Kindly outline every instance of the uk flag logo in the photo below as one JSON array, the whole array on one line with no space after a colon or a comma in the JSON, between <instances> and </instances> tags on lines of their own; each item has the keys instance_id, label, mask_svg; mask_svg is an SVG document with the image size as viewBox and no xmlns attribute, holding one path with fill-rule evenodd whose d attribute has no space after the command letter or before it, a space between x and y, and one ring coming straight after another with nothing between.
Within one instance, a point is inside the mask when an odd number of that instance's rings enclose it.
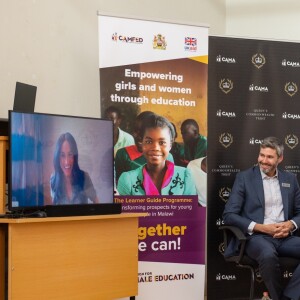
<instances>
[{"instance_id":1,"label":"uk flag logo","mask_svg":"<svg viewBox=\"0 0 300 300\"><path fill-rule=\"evenodd\" d=\"M197 38L191 37L185 37L185 47L184 45L185 50L190 51L196 51L197 49Z\"/></svg>"}]
</instances>

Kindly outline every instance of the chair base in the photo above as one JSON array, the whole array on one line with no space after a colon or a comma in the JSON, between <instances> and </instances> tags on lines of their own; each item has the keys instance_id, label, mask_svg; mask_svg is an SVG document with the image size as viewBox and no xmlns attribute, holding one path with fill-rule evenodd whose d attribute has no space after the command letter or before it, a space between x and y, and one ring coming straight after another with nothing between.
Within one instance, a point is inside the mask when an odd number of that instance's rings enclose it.
<instances>
[{"instance_id":1,"label":"chair base","mask_svg":"<svg viewBox=\"0 0 300 300\"><path fill-rule=\"evenodd\" d=\"M255 271L253 267L249 265L242 265L238 264L237 266L240 268L242 268L249 269L251 273L250 284L250 291L249 300L254 300L254 291L255 275Z\"/></svg>"}]
</instances>

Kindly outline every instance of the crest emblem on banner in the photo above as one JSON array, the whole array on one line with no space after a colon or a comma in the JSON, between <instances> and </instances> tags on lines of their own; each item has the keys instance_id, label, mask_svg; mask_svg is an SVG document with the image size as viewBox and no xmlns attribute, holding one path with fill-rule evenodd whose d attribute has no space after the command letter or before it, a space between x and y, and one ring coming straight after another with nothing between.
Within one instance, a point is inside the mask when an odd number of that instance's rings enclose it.
<instances>
[{"instance_id":1,"label":"crest emblem on banner","mask_svg":"<svg viewBox=\"0 0 300 300\"><path fill-rule=\"evenodd\" d=\"M292 97L293 96L297 93L298 89L297 84L293 82L289 82L285 84L285 88L284 89L287 94Z\"/></svg>"},{"instance_id":2,"label":"crest emblem on banner","mask_svg":"<svg viewBox=\"0 0 300 300\"><path fill-rule=\"evenodd\" d=\"M233 88L233 82L229 79L221 79L219 83L219 88L226 94L228 94Z\"/></svg>"},{"instance_id":3,"label":"crest emblem on banner","mask_svg":"<svg viewBox=\"0 0 300 300\"><path fill-rule=\"evenodd\" d=\"M219 191L219 195L220 199L226 203L228 201L231 190L230 188L224 187L226 188L221 188Z\"/></svg>"},{"instance_id":4,"label":"crest emblem on banner","mask_svg":"<svg viewBox=\"0 0 300 300\"><path fill-rule=\"evenodd\" d=\"M259 54L258 53L252 56L252 62L256 68L260 69L266 62L266 60L264 56L265 55Z\"/></svg>"},{"instance_id":5,"label":"crest emblem on banner","mask_svg":"<svg viewBox=\"0 0 300 300\"><path fill-rule=\"evenodd\" d=\"M219 138L219 141L223 147L228 148L233 142L233 136L231 134L227 133L222 133Z\"/></svg>"},{"instance_id":6,"label":"crest emblem on banner","mask_svg":"<svg viewBox=\"0 0 300 300\"><path fill-rule=\"evenodd\" d=\"M298 144L299 140L298 142L298 137L296 135L292 134L288 135L285 138L285 143L290 149L294 149Z\"/></svg>"},{"instance_id":7,"label":"crest emblem on banner","mask_svg":"<svg viewBox=\"0 0 300 300\"><path fill-rule=\"evenodd\" d=\"M153 49L166 50L167 43L166 42L165 38L162 34L158 34L154 36L153 43Z\"/></svg>"}]
</instances>

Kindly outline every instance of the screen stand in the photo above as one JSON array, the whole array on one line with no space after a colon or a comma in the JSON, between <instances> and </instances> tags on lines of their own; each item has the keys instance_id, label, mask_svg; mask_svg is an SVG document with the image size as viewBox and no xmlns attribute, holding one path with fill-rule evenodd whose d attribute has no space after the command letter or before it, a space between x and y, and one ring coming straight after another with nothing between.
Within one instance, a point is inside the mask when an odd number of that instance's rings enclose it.
<instances>
[{"instance_id":1,"label":"screen stand","mask_svg":"<svg viewBox=\"0 0 300 300\"><path fill-rule=\"evenodd\" d=\"M27 218L43 218L47 217L47 216L46 212L41 210L36 210L38 211L27 212L29 213L25 212L24 215L24 217Z\"/></svg>"}]
</instances>

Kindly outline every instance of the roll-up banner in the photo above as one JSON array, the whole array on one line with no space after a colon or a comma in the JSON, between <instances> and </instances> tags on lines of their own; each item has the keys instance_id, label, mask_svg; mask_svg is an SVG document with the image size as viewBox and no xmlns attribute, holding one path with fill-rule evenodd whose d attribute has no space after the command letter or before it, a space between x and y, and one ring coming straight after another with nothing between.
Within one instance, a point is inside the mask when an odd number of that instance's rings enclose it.
<instances>
[{"instance_id":1,"label":"roll-up banner","mask_svg":"<svg viewBox=\"0 0 300 300\"><path fill-rule=\"evenodd\" d=\"M139 244L138 295L136 299L163 300L204 299L205 265L206 198L207 97L208 43L208 27L202 26L186 25L102 15L99 12L99 62L101 109L101 117L114 120L115 180L115 201L122 204L122 212L147 212L148 216L140 219L138 234ZM165 117L156 121L154 128L142 130L153 121L153 113Z\"/></svg>"},{"instance_id":2,"label":"roll-up banner","mask_svg":"<svg viewBox=\"0 0 300 300\"><path fill-rule=\"evenodd\" d=\"M208 126L209 130L208 139L209 150L208 163L208 196L209 194L207 221L207 296L209 300L234 299L245 299L249 298L250 280L250 271L225 262L223 256L223 239L222 232L218 229L222 222L222 212L230 194L235 177L238 172L252 166L257 163L259 148L262 139L268 136L276 136L285 144L284 161L278 166L284 170L294 172L299 178L300 166L299 156L300 118L300 95L299 91L300 83L300 43L223 37L209 37ZM255 280L255 299L261 299L266 289L257 269ZM287 280L291 275L291 271L287 269L282 272L283 280Z\"/></svg>"}]
</instances>

